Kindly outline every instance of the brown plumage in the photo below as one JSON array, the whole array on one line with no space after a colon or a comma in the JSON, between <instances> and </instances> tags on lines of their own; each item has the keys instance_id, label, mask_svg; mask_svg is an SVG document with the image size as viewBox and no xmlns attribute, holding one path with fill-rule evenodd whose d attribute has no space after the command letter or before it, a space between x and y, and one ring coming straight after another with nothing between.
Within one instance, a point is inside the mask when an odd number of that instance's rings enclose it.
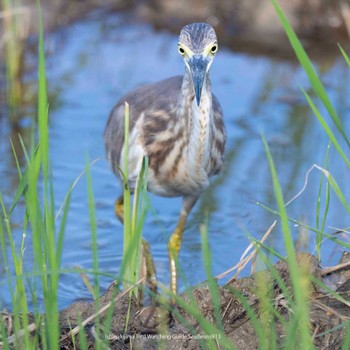
<instances>
[{"instance_id":1,"label":"brown plumage","mask_svg":"<svg viewBox=\"0 0 350 350\"><path fill-rule=\"evenodd\" d=\"M130 107L129 166L129 183L132 190L135 186L137 176L144 156L149 157L148 190L162 196L183 196L183 205L179 221L169 245L172 274L172 290L176 292L176 276L175 261L180 246L182 233L188 214L201 193L209 184L209 177L219 173L223 166L226 136L220 104L212 93L209 75L209 69L218 47L215 31L206 23L196 23L183 27L179 39L179 52L183 57L186 67L184 77L176 76L156 83L143 86L123 96L111 112L105 131L105 140L107 156L111 163L114 173L119 176L118 166L123 167L124 127L124 101L128 102Z\"/></svg>"}]
</instances>

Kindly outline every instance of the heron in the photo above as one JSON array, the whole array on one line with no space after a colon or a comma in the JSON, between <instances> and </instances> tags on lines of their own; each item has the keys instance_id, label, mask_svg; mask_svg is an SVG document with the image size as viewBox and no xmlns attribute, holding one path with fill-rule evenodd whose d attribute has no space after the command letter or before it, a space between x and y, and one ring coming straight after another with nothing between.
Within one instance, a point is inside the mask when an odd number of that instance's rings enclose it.
<instances>
[{"instance_id":1,"label":"heron","mask_svg":"<svg viewBox=\"0 0 350 350\"><path fill-rule=\"evenodd\" d=\"M218 49L217 37L214 29L208 23L192 23L183 27L179 35L178 50L185 64L185 72L183 76L176 76L154 83L141 86L123 96L111 111L104 133L106 153L114 173L121 178L120 171L124 165L124 105L126 100L130 106L129 113L128 180L131 191L135 189L137 179L144 157L148 156L148 169L147 190L158 195L166 197L182 197L182 205L177 224L168 242L168 247L170 266L170 291L177 293L177 267L182 238L187 218L202 192L209 186L211 177L223 169L226 138L222 109L216 97L212 93L211 81L209 75L210 68ZM115 210L118 217L123 222L123 195L116 201Z\"/></svg>"}]
</instances>

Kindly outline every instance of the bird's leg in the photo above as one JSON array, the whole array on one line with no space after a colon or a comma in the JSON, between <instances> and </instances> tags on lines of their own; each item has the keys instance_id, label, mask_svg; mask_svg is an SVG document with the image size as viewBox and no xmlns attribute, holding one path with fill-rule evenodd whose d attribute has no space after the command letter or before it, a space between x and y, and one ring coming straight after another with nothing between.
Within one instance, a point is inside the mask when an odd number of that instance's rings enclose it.
<instances>
[{"instance_id":1,"label":"bird's leg","mask_svg":"<svg viewBox=\"0 0 350 350\"><path fill-rule=\"evenodd\" d=\"M148 242L148 241L143 238L142 239L142 255L145 260L146 272L146 278L148 286L152 293L156 294L157 292L157 284L155 267L152 255L150 250L150 246Z\"/></svg>"},{"instance_id":2,"label":"bird's leg","mask_svg":"<svg viewBox=\"0 0 350 350\"><path fill-rule=\"evenodd\" d=\"M146 269L146 280L148 285L150 289L153 293L157 293L157 283L154 263L150 249L149 243L142 237L142 257L145 263ZM115 202L115 212L117 217L121 223L124 223L124 198L122 194Z\"/></svg>"},{"instance_id":3,"label":"bird's leg","mask_svg":"<svg viewBox=\"0 0 350 350\"><path fill-rule=\"evenodd\" d=\"M122 195L116 200L115 204L114 209L115 207L115 213L117 217L122 224L124 223L124 196Z\"/></svg>"},{"instance_id":4,"label":"bird's leg","mask_svg":"<svg viewBox=\"0 0 350 350\"><path fill-rule=\"evenodd\" d=\"M177 290L177 270L176 266L178 262L178 256L181 245L183 233L188 215L199 197L189 196L183 197L183 203L182 208L178 222L176 227L173 233L170 238L168 245L169 256L170 264L170 274L171 272L170 281L170 288L172 293L176 294Z\"/></svg>"}]
</instances>

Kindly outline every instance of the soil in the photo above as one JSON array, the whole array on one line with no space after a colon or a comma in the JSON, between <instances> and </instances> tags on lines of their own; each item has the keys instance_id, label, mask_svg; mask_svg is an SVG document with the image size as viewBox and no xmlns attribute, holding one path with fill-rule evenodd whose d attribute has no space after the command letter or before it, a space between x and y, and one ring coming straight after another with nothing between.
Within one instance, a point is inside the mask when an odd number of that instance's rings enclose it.
<instances>
[{"instance_id":1,"label":"soil","mask_svg":"<svg viewBox=\"0 0 350 350\"><path fill-rule=\"evenodd\" d=\"M89 349L94 349L97 340L109 338L109 346L102 345L102 349L147 349L192 350L201 349L201 341L208 349L208 341L214 341L218 346L221 334L209 334L204 331L203 319L210 324L217 325L218 314L214 311L209 285L205 282L187 291L178 297L176 306L169 308L169 304L162 297L158 297L158 304L140 305L133 296L130 303L128 291L120 292L116 283L112 283L108 289L98 300L98 308L96 301L78 301L61 311L59 317L61 329L60 350L80 349L78 330L83 322L81 330L85 333ZM254 324L255 317L262 326L264 334L270 331L269 323L273 321L275 325L277 343L282 344L286 339L286 333L283 324L294 311L286 296L292 291L291 281L289 277L288 264L284 261L280 261L270 270L276 272L261 271L253 274L249 277L231 281L223 287L218 287L220 303L219 308L219 321L222 325L223 333L228 341L238 350L259 349L261 345ZM339 265L321 270L315 256L304 253L296 255L303 275L308 276L309 286L309 325L316 349L332 350L341 349L346 332L346 326L350 317L350 253L343 253ZM264 299L258 298L264 286L270 286L269 298L276 312L280 316L272 320L260 305ZM7 327L8 339L14 339L12 328L13 321L10 313L2 312L1 316ZM199 322L188 310L195 307L202 316ZM108 334L101 326L107 318L110 313L110 326ZM33 335L36 331L34 323L28 327ZM316 280L323 282L324 289L320 288ZM254 317L248 314L247 310L253 311ZM342 297L340 301L333 295ZM243 296L245 305L241 303Z\"/></svg>"},{"instance_id":2,"label":"soil","mask_svg":"<svg viewBox=\"0 0 350 350\"><path fill-rule=\"evenodd\" d=\"M216 319L213 311L211 294L206 282L181 295L181 306L176 306L171 315L161 306L148 306L140 305L133 299L131 303L129 324L125 333L126 317L129 305L129 296L120 294L115 300L117 284L113 283L99 300L101 308L111 302L115 307L108 336L111 341L109 349L130 349L132 344L132 349L158 349L162 341L165 349L201 349L199 339L207 341L201 325L190 315L185 310L187 305L193 305L197 304L200 311L207 321L214 323ZM236 296L238 291L245 299L259 320L263 318L257 293L262 280L272 286L274 307L286 321L291 311L285 293L292 290L287 263L280 260L274 267L285 284L286 288L282 290L276 278L266 271L257 272L249 277L232 281L223 287L219 287L221 322L226 336L234 345L236 349L259 349L259 340L251 320L247 313L246 309ZM338 326L350 317L350 306L334 298L331 294L314 284L310 284L310 327L316 348L329 350L341 348L346 329ZM304 253L297 256L300 266L307 268L307 273L319 280L350 303L350 253L344 253L339 265L334 268L320 269L316 257ZM62 326L61 349L73 349L72 340L68 333L72 327L93 314L96 310L93 302L78 301L62 311L60 315L60 321ZM96 337L98 333L96 320L92 319L84 328L92 349ZM275 318L277 335L277 340L280 344L285 338L283 326L279 320ZM100 320L103 321L106 316L102 315ZM215 340L218 335L210 335Z\"/></svg>"}]
</instances>

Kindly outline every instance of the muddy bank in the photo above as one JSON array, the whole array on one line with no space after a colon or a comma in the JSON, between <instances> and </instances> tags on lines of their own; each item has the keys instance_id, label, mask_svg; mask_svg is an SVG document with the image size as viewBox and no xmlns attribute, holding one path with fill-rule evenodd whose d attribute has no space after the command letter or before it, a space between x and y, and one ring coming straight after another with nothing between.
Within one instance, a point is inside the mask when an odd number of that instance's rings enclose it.
<instances>
[{"instance_id":1,"label":"muddy bank","mask_svg":"<svg viewBox=\"0 0 350 350\"><path fill-rule=\"evenodd\" d=\"M201 345L210 346L210 341L217 346L225 334L227 344L233 344L236 349L259 349L261 345L254 323L258 321L264 333L274 329L278 346L286 341L286 331L283 324L294 311L287 295L292 292L287 263L280 260L274 267L274 273L262 271L253 274L249 277L229 282L226 286L218 288L219 294L219 318L223 332L208 334L204 330L209 323L217 325L218 314L214 311L211 294L207 283L203 283L182 294L171 314L168 312L169 306L164 303L147 306L139 305L134 298L130 306L130 314L128 323L129 296L127 292L117 292L116 284L112 283L104 295L100 296L98 309L93 302L79 300L60 312L61 333L60 340L60 349L79 349L79 328L85 333L89 350L95 348L96 341L109 339L109 343L104 342L103 349L158 349L158 348L179 350L186 349L202 349ZM321 269L315 257L308 254L297 254L298 261L306 275L310 277L309 290L309 326L316 349L333 350L342 348L350 313L350 253L344 253L339 265ZM261 306L261 292L262 284L270 287L269 302L273 306L276 317L272 319ZM12 331L13 322L11 313L3 312L1 315L6 326L10 343L15 340ZM110 327L108 332L102 327L110 313ZM188 312L189 308L196 309L201 318L194 317L194 312ZM28 328L33 335L36 331L34 322ZM316 281L322 281L328 290L322 289ZM254 313L255 321L249 316L247 310ZM271 338L264 335L264 341ZM269 326L271 321L274 327ZM334 291L333 296L330 290Z\"/></svg>"},{"instance_id":2,"label":"muddy bank","mask_svg":"<svg viewBox=\"0 0 350 350\"><path fill-rule=\"evenodd\" d=\"M220 42L238 51L242 51L256 53L277 54L281 51L290 51L284 32L270 0L241 0L227 1L197 0L189 2L185 0L151 0L140 3L139 8L144 17L161 27L169 27L175 30L188 22L197 21L206 21L214 26L220 38ZM303 41L304 46L324 45L341 41L346 45L350 28L350 6L345 0L330 1L324 0L279 0L278 2L297 34Z\"/></svg>"},{"instance_id":3,"label":"muddy bank","mask_svg":"<svg viewBox=\"0 0 350 350\"><path fill-rule=\"evenodd\" d=\"M157 28L171 30L177 34L182 26L190 22L199 21L206 21L214 26L220 37L220 42L236 50L272 53L287 49L287 42L282 28L270 0L261 0L257 2L253 0L216 1L212 0L196 0L189 2L185 0L145 0L141 1L121 0L95 0L77 1L58 0L56 1L41 1L43 11L44 25L45 30L51 30L82 18L93 10L106 11L110 12L115 11L131 10L139 20L153 23ZM279 0L280 4L293 27L306 46L322 42L326 45L327 43L346 42L350 31L350 4L344 0L329 1L325 0ZM19 17L22 27L20 35L24 36L37 33L37 15L36 0L24 0L21 6L13 9L13 15Z\"/></svg>"},{"instance_id":4,"label":"muddy bank","mask_svg":"<svg viewBox=\"0 0 350 350\"><path fill-rule=\"evenodd\" d=\"M198 321L186 311L185 305L193 306L196 302L201 313L208 322L215 323L215 315L213 309L208 284L204 283L193 288L190 292L181 295L183 307L177 307L171 319L161 306L140 306L134 301L131 306L130 322L125 333L125 323L128 307L128 295L117 299L111 323L111 332L102 336L111 339L110 349L130 349L130 343L137 349L157 349L161 342L166 343L166 349L200 349L200 340L217 339L218 334L206 335ZM259 341L255 330L246 310L237 296L238 293L243 296L260 321L263 316L260 312L259 296L256 294L261 278L272 287L274 308L280 314L283 319L287 320L291 311L285 291L291 291L291 283L288 272L288 267L285 262L281 261L274 266L285 284L284 291L280 288L281 283L270 274L265 271L255 273L251 277L239 279L219 288L221 321L226 337L234 344L237 349L259 349ZM316 284L310 284L310 326L316 349L340 349L345 333L345 328L338 326L350 317L350 307L335 298ZM325 284L346 300L350 302L350 254L344 253L339 266L322 270L319 266L315 257L307 254L299 254L298 258L301 266L307 267L308 273ZM61 349L72 349L72 342L69 336L69 332L72 327L92 315L95 311L93 303L80 301L73 304L61 312L60 318L62 327ZM96 327L96 319L91 319L84 328L92 347L96 337L102 334ZM116 287L113 283L100 300L101 308L115 299ZM280 321L276 319L277 342L282 343L285 338L285 331ZM106 316L102 316L102 322Z\"/></svg>"}]
</instances>

